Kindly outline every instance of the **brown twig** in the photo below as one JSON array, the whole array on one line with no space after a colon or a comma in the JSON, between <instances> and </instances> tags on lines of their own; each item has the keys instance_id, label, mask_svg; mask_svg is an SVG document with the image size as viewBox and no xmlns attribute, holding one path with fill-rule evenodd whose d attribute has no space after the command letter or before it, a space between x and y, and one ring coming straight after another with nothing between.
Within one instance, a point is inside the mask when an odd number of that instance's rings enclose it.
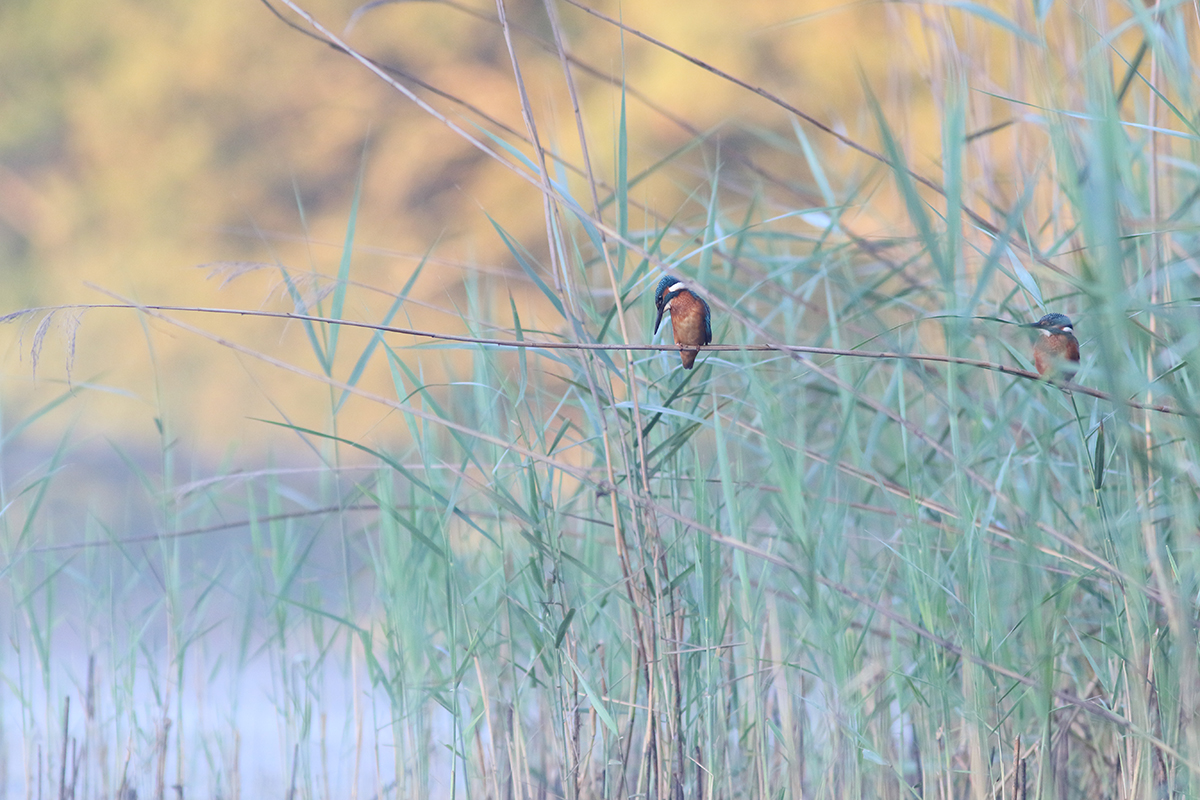
<instances>
[{"instance_id":1,"label":"brown twig","mask_svg":"<svg viewBox=\"0 0 1200 800\"><path fill-rule=\"evenodd\" d=\"M33 314L66 310L129 309L165 312L214 314L282 319L336 325L437 340L508 348L609 351L677 351L684 348L678 345L620 344L501 339L444 333L288 312L277 312L261 310L120 303L70 305L25 309L0 317L0 324ZM1109 393L1069 381L1046 378L1030 371L986 361L945 355L861 350L772 343L764 344L726 345L718 344L701 347L704 352L775 352L882 360L902 360L960 365L997 372L1019 378L1044 382L1060 388L1137 409L1187 417L1196 416L1192 412L1160 404L1141 403L1133 400L1119 400Z\"/></svg>"}]
</instances>

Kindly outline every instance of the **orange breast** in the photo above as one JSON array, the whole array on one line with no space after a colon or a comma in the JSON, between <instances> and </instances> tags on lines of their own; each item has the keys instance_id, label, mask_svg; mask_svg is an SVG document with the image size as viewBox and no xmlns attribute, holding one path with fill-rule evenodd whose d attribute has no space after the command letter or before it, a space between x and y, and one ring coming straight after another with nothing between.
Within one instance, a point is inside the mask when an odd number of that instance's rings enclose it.
<instances>
[{"instance_id":1,"label":"orange breast","mask_svg":"<svg viewBox=\"0 0 1200 800\"><path fill-rule=\"evenodd\" d=\"M689 292L684 291L669 301L669 306L675 343L683 345L704 345L709 343L703 303ZM684 368L691 369L698 354L697 350L685 350L680 353Z\"/></svg>"},{"instance_id":2,"label":"orange breast","mask_svg":"<svg viewBox=\"0 0 1200 800\"><path fill-rule=\"evenodd\" d=\"M1074 336L1062 334L1053 334L1049 336L1041 336L1035 345L1034 352L1036 369L1040 375L1055 374L1072 375L1078 369L1079 355L1079 348L1078 343Z\"/></svg>"}]
</instances>

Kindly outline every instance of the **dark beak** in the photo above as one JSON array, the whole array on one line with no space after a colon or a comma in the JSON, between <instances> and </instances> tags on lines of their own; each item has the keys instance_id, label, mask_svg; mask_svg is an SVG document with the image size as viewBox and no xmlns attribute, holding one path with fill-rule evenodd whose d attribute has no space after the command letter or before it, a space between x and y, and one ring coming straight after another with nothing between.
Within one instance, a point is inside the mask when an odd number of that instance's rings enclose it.
<instances>
[{"instance_id":1,"label":"dark beak","mask_svg":"<svg viewBox=\"0 0 1200 800\"><path fill-rule=\"evenodd\" d=\"M664 309L661 307L659 307L657 313L656 319L653 330L653 334L657 334L663 317Z\"/></svg>"}]
</instances>

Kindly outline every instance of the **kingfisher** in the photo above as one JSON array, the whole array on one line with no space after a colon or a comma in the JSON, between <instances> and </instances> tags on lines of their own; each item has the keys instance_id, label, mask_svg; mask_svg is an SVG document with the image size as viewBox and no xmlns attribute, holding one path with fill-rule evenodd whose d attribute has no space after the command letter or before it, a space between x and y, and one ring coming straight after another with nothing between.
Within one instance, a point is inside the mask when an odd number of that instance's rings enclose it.
<instances>
[{"instance_id":1,"label":"kingfisher","mask_svg":"<svg viewBox=\"0 0 1200 800\"><path fill-rule=\"evenodd\" d=\"M705 301L687 288L686 284L673 276L666 274L658 284L655 295L657 314L653 332L658 333L664 312L670 310L674 339L676 345L709 345L712 340L710 308ZM692 369L699 351L694 348L680 351L683 368Z\"/></svg>"},{"instance_id":2,"label":"kingfisher","mask_svg":"<svg viewBox=\"0 0 1200 800\"><path fill-rule=\"evenodd\" d=\"M1041 335L1034 346L1034 360L1038 375L1071 379L1078 369L1080 356L1078 341L1074 335L1072 321L1066 316L1058 312L1044 315L1039 321L1021 326L1037 329Z\"/></svg>"}]
</instances>

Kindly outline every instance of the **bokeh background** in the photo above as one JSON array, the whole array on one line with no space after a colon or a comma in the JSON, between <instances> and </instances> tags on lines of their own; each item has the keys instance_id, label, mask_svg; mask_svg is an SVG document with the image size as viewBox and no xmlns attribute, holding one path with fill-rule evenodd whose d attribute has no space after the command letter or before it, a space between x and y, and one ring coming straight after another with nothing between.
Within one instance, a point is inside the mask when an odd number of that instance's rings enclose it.
<instances>
[{"instance_id":1,"label":"bokeh background","mask_svg":"<svg viewBox=\"0 0 1200 800\"><path fill-rule=\"evenodd\" d=\"M488 220L489 214L535 254L547 252L539 191L464 142L353 60L288 28L263 3L13 2L0 10L0 251L5 285L3 310L110 301L101 289L147 304L284 309L277 263L295 274L336 275L356 185L362 178L352 278L379 291L355 291L347 315L376 322L423 255L429 259L403 311L411 327L462 332L464 272L488 276L484 301L507 310L509 294L536 329L544 300L530 285ZM217 458L232 444L255 457L289 437L247 420L283 408L299 422L318 421L328 404L300 379L234 357L220 347L121 310L80 313L74 335L62 314L32 359L37 319L3 327L5 416L18 419L66 385L99 384L117 391L91 391L29 433L56 443L66 415L86 435L156 442L153 418L161 412L189 447ZM823 204L797 147L792 118L761 98L569 6L560 10L571 53L593 71L575 70L595 171L611 185L623 82L628 88L628 154L631 176L671 157L630 192L648 214L689 224L704 214L704 187L720 170L724 188L789 206ZM892 123L914 146L917 167L936 166L940 146L931 99L941 83L937 44L922 32L921 16L946 10L901 4L701 2L600 7L639 29L782 97L849 134L874 139L863 85L878 93ZM525 132L509 56L490 4L388 3L355 15L356 4L320 2L304 8L364 53L462 102L458 104L404 81L443 113L517 143L500 125ZM578 166L579 148L561 69L541 4L517 2L509 10L517 50L546 145ZM311 368L299 327L270 321L191 317L209 330ZM810 130L813 146L839 185L867 184L879 165ZM865 235L894 235L886 204L873 201L844 219ZM379 421L363 407L348 409L342 420L363 430ZM766 182L738 160L752 155L783 184ZM988 24L966 19L964 35L987 37ZM637 325L648 325L646 301L632 314ZM442 369L443 355L422 362L430 370ZM365 386L387 378L375 370Z\"/></svg>"},{"instance_id":2,"label":"bokeh background","mask_svg":"<svg viewBox=\"0 0 1200 800\"><path fill-rule=\"evenodd\" d=\"M855 359L821 363L716 353L687 376L663 353L607 373L579 354L563 359L385 336L410 373L400 382L380 347L358 372L371 332L342 328L338 359L324 365L300 321L204 313L209 308L331 312L345 272L343 317L444 333L513 338L576 339L548 297L558 292L542 191L508 166L533 156L514 61L552 174L590 209L577 121L547 8L559 19L598 195L627 197L601 213L689 276L709 275L718 338L752 343L759 320L782 343L914 350L1028 365L1029 337L1002 322L1084 312L1086 379L1187 403L1186 353L1195 350L1194 287L1193 15L1140 3L595 2L629 31L565 2L508 2L509 39L488 2L303 2L142 0L2 0L0 10L0 314L0 432L9 651L0 655L10 692L0 696L0 799L51 786L64 706L102 690L99 717L87 716L93 787L114 788L124 747L143 793L167 772L216 796L276 796L298 765L306 797L402 785L413 796L447 796L472 782L562 788L568 759L606 780L626 739L608 738L560 650L597 680L624 681L629 731L649 693L637 676L648 660L618 585L664 626L654 647L693 646L655 691L692 692L671 721L726 764L727 793L884 785L898 797L928 774L948 798L1005 773L998 743L1036 744L1039 730L1079 731L1050 711L1058 685L1087 696L1100 684L1145 731L1177 745L1195 731L1170 724L1122 671L1131 663L1189 702L1189 599L1168 626L1155 603L1171 594L1145 576L1163 536L1180 556L1179 597L1189 598L1195 555L1172 521L1192 519L1195 430L1177 417L1136 418L995 373ZM331 378L394 399L399 385L425 387L412 404L543 453L541 462L462 438L311 377L329 367ZM1019 671L1047 668L1019 688L882 623L854 591ZM1075 787L1104 785L1103 759L1137 761L1142 789L1157 749L1110 726L1075 751ZM595 336L613 342L612 285L589 240L571 265ZM625 252L629 338L648 342L659 266ZM655 472L636 496L626 389L636 378L646 404ZM434 109L434 114L313 32L306 13ZM848 140L951 188L952 201L897 180L898 173ZM496 730L448 756L474 702ZM1008 252L953 204L958 199L999 228L1021 229ZM595 752L555 743L587 710ZM628 523L648 534L630 562L610 534ZM628 480L620 500L599 477L611 453ZM522 784L518 756L495 757L505 743L534 742ZM152 314L97 305L128 302L195 309ZM745 532L749 552L694 531ZM402 469L381 468L367 449L404 453ZM814 766L793 762L808 727ZM1073 536L1110 560L1077 560ZM824 131L762 95L770 94L822 123ZM485 155L446 119L510 162ZM488 618L479 639L455 626ZM789 562L809 569L802 597ZM458 757L472 770L441 780ZM704 65L645 40L653 36Z\"/></svg>"}]
</instances>

